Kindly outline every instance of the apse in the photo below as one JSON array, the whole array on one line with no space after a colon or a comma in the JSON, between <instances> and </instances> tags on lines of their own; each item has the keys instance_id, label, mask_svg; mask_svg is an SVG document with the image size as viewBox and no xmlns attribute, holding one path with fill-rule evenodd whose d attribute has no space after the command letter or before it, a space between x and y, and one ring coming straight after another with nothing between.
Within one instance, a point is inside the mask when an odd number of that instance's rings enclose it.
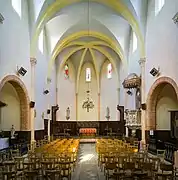
<instances>
[{"instance_id":1,"label":"apse","mask_svg":"<svg viewBox=\"0 0 178 180\"><path fill-rule=\"evenodd\" d=\"M86 62L83 66L81 71L79 83L78 101L78 105L77 109L78 119L80 121L94 121L98 120L98 102L97 83L96 74L92 63L90 62ZM87 111L87 108L82 108L83 104L87 99L87 97L93 102L94 106L94 107L89 109L89 111ZM91 72L91 76L87 81L87 72L89 68ZM89 94L89 96L87 96L87 93L88 89L90 91Z\"/></svg>"}]
</instances>

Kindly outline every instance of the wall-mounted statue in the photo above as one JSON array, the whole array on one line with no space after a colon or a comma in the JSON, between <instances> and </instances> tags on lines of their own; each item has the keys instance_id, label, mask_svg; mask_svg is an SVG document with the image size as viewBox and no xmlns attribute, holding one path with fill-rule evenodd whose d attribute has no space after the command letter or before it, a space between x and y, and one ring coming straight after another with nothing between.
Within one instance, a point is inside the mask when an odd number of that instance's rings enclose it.
<instances>
[{"instance_id":1,"label":"wall-mounted statue","mask_svg":"<svg viewBox=\"0 0 178 180\"><path fill-rule=\"evenodd\" d=\"M11 130L11 138L15 138L15 130L14 125L12 125Z\"/></svg>"},{"instance_id":2,"label":"wall-mounted statue","mask_svg":"<svg viewBox=\"0 0 178 180\"><path fill-rule=\"evenodd\" d=\"M105 116L108 121L110 118L110 110L108 106L106 108L106 116Z\"/></svg>"},{"instance_id":3,"label":"wall-mounted statue","mask_svg":"<svg viewBox=\"0 0 178 180\"><path fill-rule=\"evenodd\" d=\"M70 118L70 110L69 106L66 110L66 119L69 120Z\"/></svg>"},{"instance_id":4,"label":"wall-mounted statue","mask_svg":"<svg viewBox=\"0 0 178 180\"><path fill-rule=\"evenodd\" d=\"M140 109L141 107L141 95L140 88L137 88L136 91L135 98L135 102L136 104L135 105L136 109Z\"/></svg>"}]
</instances>

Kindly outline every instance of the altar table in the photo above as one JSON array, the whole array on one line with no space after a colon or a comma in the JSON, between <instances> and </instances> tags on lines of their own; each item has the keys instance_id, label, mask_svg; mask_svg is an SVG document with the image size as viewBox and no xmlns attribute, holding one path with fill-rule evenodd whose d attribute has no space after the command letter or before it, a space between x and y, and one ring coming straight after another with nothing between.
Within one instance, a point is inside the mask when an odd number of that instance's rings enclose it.
<instances>
[{"instance_id":1,"label":"altar table","mask_svg":"<svg viewBox=\"0 0 178 180\"><path fill-rule=\"evenodd\" d=\"M95 128L80 128L79 130L79 134L82 135L88 135L88 136L92 135L96 135L97 131L97 129Z\"/></svg>"}]
</instances>

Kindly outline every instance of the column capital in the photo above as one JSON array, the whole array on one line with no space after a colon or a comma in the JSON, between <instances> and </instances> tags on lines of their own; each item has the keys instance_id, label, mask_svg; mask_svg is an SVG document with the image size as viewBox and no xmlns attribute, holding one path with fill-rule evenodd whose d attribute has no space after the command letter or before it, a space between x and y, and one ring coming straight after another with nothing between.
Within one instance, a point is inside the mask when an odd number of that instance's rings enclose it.
<instances>
[{"instance_id":1,"label":"column capital","mask_svg":"<svg viewBox=\"0 0 178 180\"><path fill-rule=\"evenodd\" d=\"M138 60L139 64L139 65L143 65L146 61L146 57L142 58L140 58L139 62Z\"/></svg>"},{"instance_id":2,"label":"column capital","mask_svg":"<svg viewBox=\"0 0 178 180\"><path fill-rule=\"evenodd\" d=\"M50 84L52 80L50 79L52 78L47 77L47 84Z\"/></svg>"},{"instance_id":3,"label":"column capital","mask_svg":"<svg viewBox=\"0 0 178 180\"><path fill-rule=\"evenodd\" d=\"M36 58L32 57L30 57L30 61L31 65L36 65L37 61Z\"/></svg>"}]
</instances>

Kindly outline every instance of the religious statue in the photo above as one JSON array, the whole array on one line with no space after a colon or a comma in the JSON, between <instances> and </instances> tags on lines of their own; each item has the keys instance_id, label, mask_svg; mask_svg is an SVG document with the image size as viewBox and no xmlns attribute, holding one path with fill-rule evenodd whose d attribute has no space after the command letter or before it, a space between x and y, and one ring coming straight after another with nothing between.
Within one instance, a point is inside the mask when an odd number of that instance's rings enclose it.
<instances>
[{"instance_id":1,"label":"religious statue","mask_svg":"<svg viewBox=\"0 0 178 180\"><path fill-rule=\"evenodd\" d=\"M14 125L12 125L11 130L11 138L15 138L15 130Z\"/></svg>"},{"instance_id":2,"label":"religious statue","mask_svg":"<svg viewBox=\"0 0 178 180\"><path fill-rule=\"evenodd\" d=\"M70 118L70 110L69 106L66 110L66 119L69 120Z\"/></svg>"},{"instance_id":3,"label":"religious statue","mask_svg":"<svg viewBox=\"0 0 178 180\"><path fill-rule=\"evenodd\" d=\"M106 109L106 116L105 116L108 121L110 118L110 110L108 106Z\"/></svg>"},{"instance_id":4,"label":"religious statue","mask_svg":"<svg viewBox=\"0 0 178 180\"><path fill-rule=\"evenodd\" d=\"M136 92L136 109L140 109L141 107L141 94L140 89L137 89Z\"/></svg>"}]
</instances>

